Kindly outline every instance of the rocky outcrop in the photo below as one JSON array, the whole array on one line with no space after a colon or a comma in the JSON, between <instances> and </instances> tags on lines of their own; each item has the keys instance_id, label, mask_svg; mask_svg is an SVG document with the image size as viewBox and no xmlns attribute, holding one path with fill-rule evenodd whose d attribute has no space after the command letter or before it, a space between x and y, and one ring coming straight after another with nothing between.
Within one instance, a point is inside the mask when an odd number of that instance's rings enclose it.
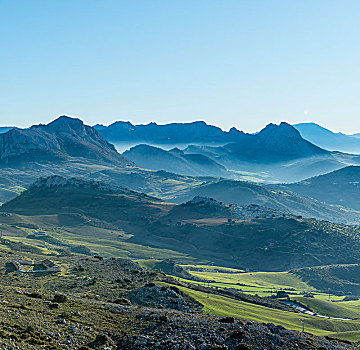
<instances>
[{"instance_id":1,"label":"rocky outcrop","mask_svg":"<svg viewBox=\"0 0 360 350\"><path fill-rule=\"evenodd\" d=\"M124 165L132 165L132 163L119 154L115 149L113 145L109 143L93 128L84 124L80 119L72 118L62 116L47 125L35 125L27 129L13 129L0 135L0 160L6 162L23 157L33 160L44 160L44 158L52 161L56 159L68 159L71 157L78 157L100 161L121 163Z\"/></svg>"},{"instance_id":2,"label":"rocky outcrop","mask_svg":"<svg viewBox=\"0 0 360 350\"><path fill-rule=\"evenodd\" d=\"M197 212L201 211L205 213L214 213L226 215L230 218L243 220L260 218L283 217L287 217L294 216L290 214L282 212L279 210L255 204L243 205L232 204L228 205L218 201L212 198L200 196L196 196L191 200L182 205L184 207Z\"/></svg>"},{"instance_id":3,"label":"rocky outcrop","mask_svg":"<svg viewBox=\"0 0 360 350\"><path fill-rule=\"evenodd\" d=\"M68 178L57 175L52 175L52 176L40 178L32 184L29 188L27 192L24 192L24 196L28 192L45 190L47 189L58 190L56 189L63 190L67 189L74 190L78 189L94 191L98 191L104 193L123 194L123 195L140 197L143 198L148 198L153 200L158 201L158 199L147 195L143 193L136 192L125 187L113 185L99 181L91 180L85 180L73 177L72 178Z\"/></svg>"},{"instance_id":4,"label":"rocky outcrop","mask_svg":"<svg viewBox=\"0 0 360 350\"><path fill-rule=\"evenodd\" d=\"M153 282L145 286L135 289L125 294L125 297L129 299L131 302L133 304L157 308L163 308L177 310L185 312L200 312L203 307L200 303L193 298L184 293L174 286L169 287L156 285Z\"/></svg>"}]
</instances>

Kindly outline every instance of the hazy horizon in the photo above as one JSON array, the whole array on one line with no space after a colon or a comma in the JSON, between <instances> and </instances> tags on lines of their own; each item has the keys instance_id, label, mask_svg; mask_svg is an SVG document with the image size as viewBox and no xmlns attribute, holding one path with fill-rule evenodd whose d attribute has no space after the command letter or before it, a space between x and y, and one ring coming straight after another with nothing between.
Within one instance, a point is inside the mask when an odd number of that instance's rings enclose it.
<instances>
[{"instance_id":1,"label":"hazy horizon","mask_svg":"<svg viewBox=\"0 0 360 350\"><path fill-rule=\"evenodd\" d=\"M257 131L270 122L277 123L284 120L292 124L309 120L337 132L351 134L359 131L360 106L357 95L360 85L359 50L358 41L360 31L358 17L360 2L353 0L340 2L332 0L290 2L282 0L264 1L212 0L186 1L96 1L90 0L45 2L37 0L20 0L15 2L0 0L0 44L2 48L0 59L0 124L26 127L33 124L46 123L54 117L62 114L78 116L87 124L108 123L118 120L129 120L137 124L155 121L159 124L202 120L227 130L233 126L248 132Z\"/></svg>"}]
</instances>

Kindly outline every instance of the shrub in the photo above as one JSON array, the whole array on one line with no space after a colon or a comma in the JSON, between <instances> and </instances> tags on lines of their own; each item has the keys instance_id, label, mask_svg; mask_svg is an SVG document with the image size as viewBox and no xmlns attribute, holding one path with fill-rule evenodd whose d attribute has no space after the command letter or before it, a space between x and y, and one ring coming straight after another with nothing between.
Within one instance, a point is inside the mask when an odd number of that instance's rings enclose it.
<instances>
[{"instance_id":1,"label":"shrub","mask_svg":"<svg viewBox=\"0 0 360 350\"><path fill-rule=\"evenodd\" d=\"M53 302L56 303L63 303L67 301L67 296L62 294L56 294L53 299Z\"/></svg>"},{"instance_id":2,"label":"shrub","mask_svg":"<svg viewBox=\"0 0 360 350\"><path fill-rule=\"evenodd\" d=\"M235 321L234 317L232 317L228 316L228 317L221 318L219 321L219 322L228 323L234 323Z\"/></svg>"},{"instance_id":3,"label":"shrub","mask_svg":"<svg viewBox=\"0 0 360 350\"><path fill-rule=\"evenodd\" d=\"M108 337L104 334L98 334L96 337L95 342L99 344L103 344L102 345L107 343L108 341Z\"/></svg>"},{"instance_id":4,"label":"shrub","mask_svg":"<svg viewBox=\"0 0 360 350\"><path fill-rule=\"evenodd\" d=\"M246 334L245 331L241 330L237 330L233 331L230 335L230 338L235 339L241 339L245 338Z\"/></svg>"},{"instance_id":5,"label":"shrub","mask_svg":"<svg viewBox=\"0 0 360 350\"><path fill-rule=\"evenodd\" d=\"M254 349L251 345L243 343L239 343L239 345L238 343L235 349L238 350L252 350Z\"/></svg>"}]
</instances>

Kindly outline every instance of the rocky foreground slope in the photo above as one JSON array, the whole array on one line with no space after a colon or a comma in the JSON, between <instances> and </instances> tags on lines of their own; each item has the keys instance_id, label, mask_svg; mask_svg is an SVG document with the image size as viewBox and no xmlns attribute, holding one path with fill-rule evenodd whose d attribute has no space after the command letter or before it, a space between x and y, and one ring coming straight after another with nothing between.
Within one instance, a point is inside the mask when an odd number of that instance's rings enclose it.
<instances>
[{"instance_id":1,"label":"rocky foreground slope","mask_svg":"<svg viewBox=\"0 0 360 350\"><path fill-rule=\"evenodd\" d=\"M176 288L161 283L164 273L143 269L138 264L126 259L104 259L100 257L56 257L56 262L61 268L61 273L32 273L30 269L24 272L16 270L11 262L16 261L22 266L31 266L26 263L40 258L35 255L28 256L11 254L2 250L0 257L5 266L0 272L0 349L54 349L75 349L79 350L100 349L104 350L127 349L214 349L356 349L356 344L289 330L279 326L235 319L231 317L220 317L203 314L201 305Z\"/></svg>"}]
</instances>

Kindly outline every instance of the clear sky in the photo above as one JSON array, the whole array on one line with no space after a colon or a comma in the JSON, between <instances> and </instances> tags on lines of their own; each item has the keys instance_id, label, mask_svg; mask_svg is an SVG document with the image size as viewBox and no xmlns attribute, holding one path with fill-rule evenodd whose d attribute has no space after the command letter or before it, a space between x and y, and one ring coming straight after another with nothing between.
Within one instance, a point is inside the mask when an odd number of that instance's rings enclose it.
<instances>
[{"instance_id":1,"label":"clear sky","mask_svg":"<svg viewBox=\"0 0 360 350\"><path fill-rule=\"evenodd\" d=\"M227 129L233 126L246 131L256 131L269 122L287 121L291 123L303 121L314 121L333 130L351 133L360 132L360 0L338 0L178 0L0 0L0 125L28 126L32 124L49 121L62 114L79 117L89 124L101 123L108 124L116 120L129 120L135 123L203 120Z\"/></svg>"}]
</instances>

